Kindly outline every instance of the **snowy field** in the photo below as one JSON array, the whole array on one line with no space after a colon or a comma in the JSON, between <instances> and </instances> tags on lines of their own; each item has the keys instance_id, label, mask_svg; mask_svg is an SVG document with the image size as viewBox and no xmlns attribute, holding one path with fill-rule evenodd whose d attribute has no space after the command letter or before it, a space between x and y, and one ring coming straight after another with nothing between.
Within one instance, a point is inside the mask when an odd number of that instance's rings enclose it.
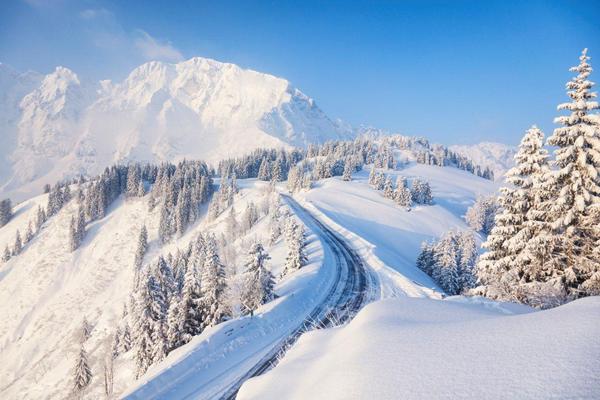
<instances>
[{"instance_id":1,"label":"snowy field","mask_svg":"<svg viewBox=\"0 0 600 400\"><path fill-rule=\"evenodd\" d=\"M498 184L455 168L444 168L412 163L405 168L395 171L383 171L395 181L398 175L404 176L410 181L415 178L422 178L431 184L434 198L434 205L415 205L409 213L368 185L368 168L354 175L352 182L344 182L338 178L332 178L316 183L315 188L299 194L302 204L348 240L370 266L379 273L382 298L406 295L414 297L440 297L429 289L440 290L430 277L414 266L423 241L436 239L450 229L469 230L463 217L478 195L487 195L497 191Z\"/></svg>"},{"instance_id":2,"label":"snowy field","mask_svg":"<svg viewBox=\"0 0 600 400\"><path fill-rule=\"evenodd\" d=\"M438 286L414 265L422 241L436 239L450 229L467 230L463 215L478 195L495 193L499 185L461 170L410 163L398 171L383 171L395 180L397 175L430 182L434 199L433 205L416 205L408 212L368 185L368 168L354 175L351 183L336 177L317 182L312 190L294 195L301 205L355 248L376 277L381 300L368 306L349 324L341 328L314 331L303 336L274 370L243 385L239 398L341 398L507 398L563 398L568 391L575 398L588 398L599 385L597 374L600 356L598 323L600 310L599 298L584 299L550 311L535 312L525 307L459 297L444 299ZM128 295L133 277L133 240L144 222L149 230L150 246L146 262L185 246L199 232L223 232L228 209L214 222L201 221L190 227L184 236L162 246L157 240L158 212L148 212L146 199L119 199L112 205L106 217L89 225L84 244L74 253L68 252L67 224L77 207L73 202L49 220L21 254L0 267L0 302L10 306L1 308L0 347L2 354L0 395L4 398L63 398L69 389L69 377L77 347L75 336L85 316L94 328L87 346L93 370L98 371L88 395L92 398L102 397L101 362ZM115 393L133 399L155 399L210 398L246 371L302 321L323 296L333 279L333 255L308 221L300 216L307 227L309 265L276 284L277 299L260 308L254 318L237 318L208 329L152 367L136 382L133 378L133 361L130 353L115 360ZM17 228L23 234L38 205L46 202L45 194L16 206L16 215L0 232L0 245L12 244ZM250 200L260 206L265 200L266 184L252 180L238 180L241 190L233 205L240 214ZM234 265L239 263L249 242L256 240L266 241L270 231L265 217L243 237L237 238ZM278 277L287 252L283 240L269 247L271 271ZM494 389L501 385L507 388L501 397Z\"/></svg>"},{"instance_id":3,"label":"snowy field","mask_svg":"<svg viewBox=\"0 0 600 400\"><path fill-rule=\"evenodd\" d=\"M314 331L305 335L274 370L245 384L239 394L239 400L263 399L487 399L595 399L600 391L600 297L582 299L551 310L536 312L513 305L502 307L452 299L442 301L404 297L376 302L364 308L350 324L342 328Z\"/></svg>"}]
</instances>

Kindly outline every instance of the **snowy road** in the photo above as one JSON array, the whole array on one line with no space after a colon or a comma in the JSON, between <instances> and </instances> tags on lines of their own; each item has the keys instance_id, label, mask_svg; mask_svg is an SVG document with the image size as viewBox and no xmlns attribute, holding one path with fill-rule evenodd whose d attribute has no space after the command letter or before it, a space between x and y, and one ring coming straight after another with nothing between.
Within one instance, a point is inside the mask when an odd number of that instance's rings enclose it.
<instances>
[{"instance_id":1,"label":"snowy road","mask_svg":"<svg viewBox=\"0 0 600 400\"><path fill-rule=\"evenodd\" d=\"M172 362L164 365L146 381L124 393L123 399L203 399L234 399L243 383L253 377L263 374L274 366L289 347L293 345L303 333L316 328L332 327L348 321L366 304L379 298L379 279L348 243L290 197L283 195L284 199L297 216L319 239L322 257L320 270L313 270L319 274L304 283L313 286L303 288L294 295L282 297L284 303L256 317L229 321L216 327L210 337L189 348Z\"/></svg>"},{"instance_id":2,"label":"snowy road","mask_svg":"<svg viewBox=\"0 0 600 400\"><path fill-rule=\"evenodd\" d=\"M244 375L224 392L213 398L228 399L235 399L237 393L241 386L246 380L264 373L276 365L281 356L303 333L316 327L323 328L335 326L346 322L350 319L367 303L377 298L377 280L374 276L365 266L362 260L354 250L342 239L300 205L291 197L284 195L283 197L298 217L314 231L321 239L323 246L329 247L335 256L336 270L336 280L324 301L312 311L305 321L288 336L275 345L271 351L267 354Z\"/></svg>"}]
</instances>

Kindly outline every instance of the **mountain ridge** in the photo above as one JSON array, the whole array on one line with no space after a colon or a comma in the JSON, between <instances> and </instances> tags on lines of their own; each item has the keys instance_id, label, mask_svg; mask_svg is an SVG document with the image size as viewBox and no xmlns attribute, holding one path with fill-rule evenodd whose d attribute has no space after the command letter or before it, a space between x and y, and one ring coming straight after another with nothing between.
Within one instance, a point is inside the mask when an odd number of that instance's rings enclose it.
<instances>
[{"instance_id":1,"label":"mountain ridge","mask_svg":"<svg viewBox=\"0 0 600 400\"><path fill-rule=\"evenodd\" d=\"M149 62L136 67L122 82L103 81L91 82L83 80L73 71L65 67L58 67L48 75L41 76L10 99L0 98L2 107L10 111L10 115L2 119L5 135L2 157L6 162L0 170L0 197L26 198L39 191L43 184L83 174L97 174L107 165L119 162L140 161L144 162L177 161L184 158L199 158L211 161L243 154L256 147L289 147L349 138L355 134L351 128L329 118L312 99L283 78L202 57L195 57L179 63ZM0 71L0 84L2 90L12 87L19 74L7 66Z\"/></svg>"}]
</instances>

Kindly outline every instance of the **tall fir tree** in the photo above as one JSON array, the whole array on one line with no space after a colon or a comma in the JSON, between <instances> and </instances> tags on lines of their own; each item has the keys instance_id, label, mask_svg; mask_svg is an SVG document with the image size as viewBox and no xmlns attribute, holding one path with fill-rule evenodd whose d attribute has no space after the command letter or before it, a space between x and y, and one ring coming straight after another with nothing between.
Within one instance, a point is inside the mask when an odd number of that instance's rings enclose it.
<instances>
[{"instance_id":1,"label":"tall fir tree","mask_svg":"<svg viewBox=\"0 0 600 400\"><path fill-rule=\"evenodd\" d=\"M595 280L589 281L600 269L600 260L595 257L594 252L600 237L600 222L597 211L600 206L600 125L596 116L591 112L600 109L600 105L594 100L596 93L591 90L594 84L589 78L592 70L585 48L579 59L579 65L569 70L578 74L566 84L571 101L559 105L557 109L569 111L569 115L559 116L554 121L560 125L547 140L548 144L556 147L554 161L557 168L552 175L551 192L555 197L549 201L551 225L557 235L560 261L551 272L553 283L562 287L569 299L600 291Z\"/></svg>"},{"instance_id":2,"label":"tall fir tree","mask_svg":"<svg viewBox=\"0 0 600 400\"><path fill-rule=\"evenodd\" d=\"M528 240L534 235L533 226L526 228L530 211L538 202L540 186L544 175L548 174L547 153L543 146L543 132L534 126L527 131L520 144L515 159L516 165L505 174L506 181L509 185L502 187L498 199L500 210L495 219L495 224L483 246L487 250L481 257L477 267L477 275L480 283L484 285L484 293L492 298L524 301L515 297L516 290L523 275L522 256L520 261L517 258L525 248Z\"/></svg>"},{"instance_id":3,"label":"tall fir tree","mask_svg":"<svg viewBox=\"0 0 600 400\"><path fill-rule=\"evenodd\" d=\"M217 246L214 237L210 236L205 239L205 256L201 279L201 298L200 302L202 310L202 328L220 323L223 319L226 313L225 301L224 296L226 287L225 280L225 270L224 266L221 262L217 250Z\"/></svg>"}]
</instances>

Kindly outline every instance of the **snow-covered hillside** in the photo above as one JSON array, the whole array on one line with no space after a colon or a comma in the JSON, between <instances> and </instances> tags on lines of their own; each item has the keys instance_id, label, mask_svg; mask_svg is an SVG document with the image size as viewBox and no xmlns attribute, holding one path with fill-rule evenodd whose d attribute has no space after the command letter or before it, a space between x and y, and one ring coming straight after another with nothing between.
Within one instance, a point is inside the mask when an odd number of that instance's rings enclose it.
<instances>
[{"instance_id":1,"label":"snow-covered hillside","mask_svg":"<svg viewBox=\"0 0 600 400\"><path fill-rule=\"evenodd\" d=\"M502 180L504 173L514 165L514 157L517 147L501 143L489 142L483 142L475 145L451 145L449 149L470 159L475 163L483 167L489 167L494 173L495 180Z\"/></svg>"},{"instance_id":2,"label":"snow-covered hillside","mask_svg":"<svg viewBox=\"0 0 600 400\"><path fill-rule=\"evenodd\" d=\"M133 70L123 82L88 82L81 80L74 71L61 67L44 77L34 73L20 74L0 63L0 159L0 196L21 200L39 192L43 184L83 173L96 174L112 163L131 161L177 161L184 158L213 161L247 152L258 147L302 146L351 136L351 129L327 117L312 100L284 79L204 58L193 58L177 64L149 62Z\"/></svg>"}]
</instances>

